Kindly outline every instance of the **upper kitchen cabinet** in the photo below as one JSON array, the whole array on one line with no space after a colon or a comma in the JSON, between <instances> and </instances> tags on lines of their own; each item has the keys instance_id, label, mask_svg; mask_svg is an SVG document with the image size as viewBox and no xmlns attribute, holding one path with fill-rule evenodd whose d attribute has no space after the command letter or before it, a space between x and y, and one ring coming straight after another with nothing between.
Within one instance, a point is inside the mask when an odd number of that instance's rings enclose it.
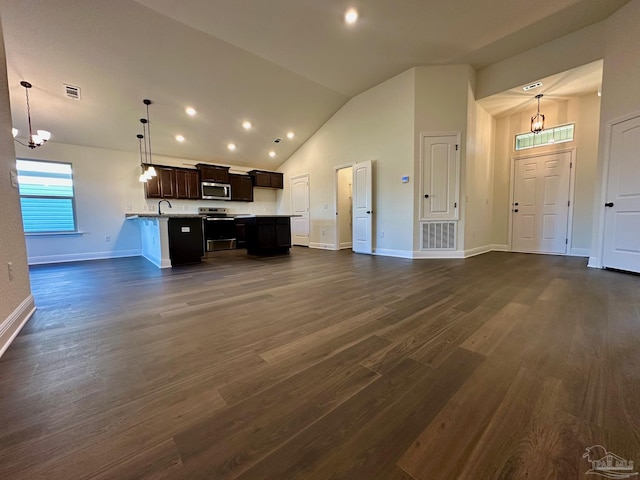
<instances>
[{"instance_id":1,"label":"upper kitchen cabinet","mask_svg":"<svg viewBox=\"0 0 640 480\"><path fill-rule=\"evenodd\" d=\"M176 181L175 198L180 199L201 199L200 188L200 174L198 170L186 169L177 168L175 172Z\"/></svg>"},{"instance_id":2,"label":"upper kitchen cabinet","mask_svg":"<svg viewBox=\"0 0 640 480\"><path fill-rule=\"evenodd\" d=\"M252 179L249 175L229 174L231 189L231 201L240 201L253 202L253 184Z\"/></svg>"},{"instance_id":3,"label":"upper kitchen cabinet","mask_svg":"<svg viewBox=\"0 0 640 480\"><path fill-rule=\"evenodd\" d=\"M196 166L200 173L200 178L202 182L226 183L227 185L230 181L229 176L229 167L218 166L214 165L202 164L197 164Z\"/></svg>"},{"instance_id":4,"label":"upper kitchen cabinet","mask_svg":"<svg viewBox=\"0 0 640 480\"><path fill-rule=\"evenodd\" d=\"M253 170L247 173L252 177L253 181L253 185L257 187L262 187L279 189L283 189L283 174L278 172L274 172L255 170Z\"/></svg>"},{"instance_id":5,"label":"upper kitchen cabinet","mask_svg":"<svg viewBox=\"0 0 640 480\"><path fill-rule=\"evenodd\" d=\"M159 166L155 165L154 167L156 171L157 175L145 182L145 193L147 198L176 198L175 194L176 188L176 183L175 168Z\"/></svg>"}]
</instances>

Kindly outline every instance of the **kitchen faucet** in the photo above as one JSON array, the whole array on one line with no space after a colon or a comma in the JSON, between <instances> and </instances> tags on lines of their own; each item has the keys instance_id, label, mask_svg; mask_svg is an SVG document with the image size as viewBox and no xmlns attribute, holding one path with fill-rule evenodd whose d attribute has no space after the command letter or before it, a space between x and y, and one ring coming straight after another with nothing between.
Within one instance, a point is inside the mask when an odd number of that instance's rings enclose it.
<instances>
[{"instance_id":1,"label":"kitchen faucet","mask_svg":"<svg viewBox=\"0 0 640 480\"><path fill-rule=\"evenodd\" d=\"M166 202L168 204L169 208L172 208L172 206L170 202L168 200L164 199L158 202L158 215L162 215L161 208L161 204L162 202Z\"/></svg>"}]
</instances>

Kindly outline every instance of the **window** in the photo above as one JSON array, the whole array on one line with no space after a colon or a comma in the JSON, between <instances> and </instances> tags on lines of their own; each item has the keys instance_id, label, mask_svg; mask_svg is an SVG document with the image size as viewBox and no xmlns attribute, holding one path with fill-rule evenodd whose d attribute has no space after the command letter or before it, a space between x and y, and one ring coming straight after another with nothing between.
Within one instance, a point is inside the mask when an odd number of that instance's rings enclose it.
<instances>
[{"instance_id":1,"label":"window","mask_svg":"<svg viewBox=\"0 0 640 480\"><path fill-rule=\"evenodd\" d=\"M575 124L567 124L544 130L537 134L530 132L516 135L515 140L515 151L538 147L558 143L573 141L574 137Z\"/></svg>"},{"instance_id":2,"label":"window","mask_svg":"<svg viewBox=\"0 0 640 480\"><path fill-rule=\"evenodd\" d=\"M72 168L71 164L66 163L48 162L18 159L16 163L17 167L19 188L24 229L24 233L50 233L73 232L77 231L76 225Z\"/></svg>"}]
</instances>

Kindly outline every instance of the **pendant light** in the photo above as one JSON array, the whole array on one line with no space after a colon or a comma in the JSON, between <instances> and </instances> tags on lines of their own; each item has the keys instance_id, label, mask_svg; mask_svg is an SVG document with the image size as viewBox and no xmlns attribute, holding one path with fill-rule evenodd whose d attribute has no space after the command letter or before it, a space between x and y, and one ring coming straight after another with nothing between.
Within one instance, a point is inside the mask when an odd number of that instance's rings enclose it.
<instances>
[{"instance_id":1,"label":"pendant light","mask_svg":"<svg viewBox=\"0 0 640 480\"><path fill-rule=\"evenodd\" d=\"M138 134L137 137L139 139L141 160L141 164L143 171L139 178L139 182L145 182L153 177L157 176L157 172L153 164L151 152L150 126L149 115L149 106L152 102L148 99L144 99L143 102L146 106L146 118L141 118L140 121L143 127L143 134ZM144 140L144 158L142 152L142 140Z\"/></svg>"},{"instance_id":2,"label":"pendant light","mask_svg":"<svg viewBox=\"0 0 640 480\"><path fill-rule=\"evenodd\" d=\"M537 99L537 114L531 117L531 132L537 134L544 130L544 124L545 116L540 113L540 100L543 96L543 94L539 94L534 97Z\"/></svg>"},{"instance_id":3,"label":"pendant light","mask_svg":"<svg viewBox=\"0 0 640 480\"><path fill-rule=\"evenodd\" d=\"M34 149L42 145L51 138L51 134L49 131L41 130L37 130L37 134L33 134L30 112L29 89L32 88L32 84L26 81L21 81L19 84L25 88L28 121L29 133L29 140L26 144L19 141L16 137L18 133L18 129L12 127L12 133L16 142L24 146Z\"/></svg>"}]
</instances>

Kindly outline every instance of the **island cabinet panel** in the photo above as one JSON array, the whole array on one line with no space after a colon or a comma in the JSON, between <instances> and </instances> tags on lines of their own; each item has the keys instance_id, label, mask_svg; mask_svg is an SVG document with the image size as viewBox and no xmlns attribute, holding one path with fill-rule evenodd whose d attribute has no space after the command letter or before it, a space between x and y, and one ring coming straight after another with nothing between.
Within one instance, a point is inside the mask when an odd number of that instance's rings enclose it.
<instances>
[{"instance_id":1,"label":"island cabinet panel","mask_svg":"<svg viewBox=\"0 0 640 480\"><path fill-rule=\"evenodd\" d=\"M229 174L229 178L231 187L231 201L240 201L253 202L253 184L252 179L249 175Z\"/></svg>"},{"instance_id":2,"label":"island cabinet panel","mask_svg":"<svg viewBox=\"0 0 640 480\"><path fill-rule=\"evenodd\" d=\"M240 218L236 219L237 229L242 228L244 235L244 245L249 254L255 255L275 253L286 253L291 246L290 217L266 216L254 217Z\"/></svg>"},{"instance_id":3,"label":"island cabinet panel","mask_svg":"<svg viewBox=\"0 0 640 480\"><path fill-rule=\"evenodd\" d=\"M248 172L253 180L253 185L257 187L261 187L281 189L283 188L283 174L278 172L274 172L255 170Z\"/></svg>"},{"instance_id":4,"label":"island cabinet panel","mask_svg":"<svg viewBox=\"0 0 640 480\"><path fill-rule=\"evenodd\" d=\"M229 183L229 167L218 166L214 165L202 164L197 164L196 166L200 173L201 182L225 183Z\"/></svg>"},{"instance_id":5,"label":"island cabinet panel","mask_svg":"<svg viewBox=\"0 0 640 480\"><path fill-rule=\"evenodd\" d=\"M145 192L147 198L175 198L175 184L176 180L175 173L175 169L168 167L157 166L154 166L157 175L145 182Z\"/></svg>"},{"instance_id":6,"label":"island cabinet panel","mask_svg":"<svg viewBox=\"0 0 640 480\"><path fill-rule=\"evenodd\" d=\"M186 169L175 169L176 185L175 198L180 199L201 199L200 186L200 178L198 170Z\"/></svg>"}]
</instances>

